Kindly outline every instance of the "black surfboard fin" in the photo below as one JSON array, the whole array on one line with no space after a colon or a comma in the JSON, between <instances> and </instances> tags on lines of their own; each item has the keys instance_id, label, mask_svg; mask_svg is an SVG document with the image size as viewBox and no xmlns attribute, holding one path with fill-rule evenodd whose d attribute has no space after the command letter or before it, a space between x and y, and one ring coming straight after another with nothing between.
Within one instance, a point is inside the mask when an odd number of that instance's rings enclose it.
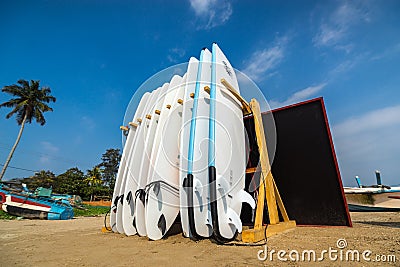
<instances>
[{"instance_id":1,"label":"black surfboard fin","mask_svg":"<svg viewBox=\"0 0 400 267\"><path fill-rule=\"evenodd\" d=\"M145 204L145 201L146 193L144 189L138 189L136 192L136 198L140 198L139 199L143 204Z\"/></svg>"},{"instance_id":2,"label":"black surfboard fin","mask_svg":"<svg viewBox=\"0 0 400 267\"><path fill-rule=\"evenodd\" d=\"M156 182L153 187L153 191L156 196L158 196L160 192L160 182Z\"/></svg>"},{"instance_id":3,"label":"black surfboard fin","mask_svg":"<svg viewBox=\"0 0 400 267\"><path fill-rule=\"evenodd\" d=\"M159 219L158 222L157 227L158 225L158 227L162 233L163 237L165 235L166 229L166 220L164 215L162 214Z\"/></svg>"},{"instance_id":4,"label":"black surfboard fin","mask_svg":"<svg viewBox=\"0 0 400 267\"><path fill-rule=\"evenodd\" d=\"M130 204L132 200L132 193L130 190L129 193L127 195L126 200L128 204Z\"/></svg>"}]
</instances>

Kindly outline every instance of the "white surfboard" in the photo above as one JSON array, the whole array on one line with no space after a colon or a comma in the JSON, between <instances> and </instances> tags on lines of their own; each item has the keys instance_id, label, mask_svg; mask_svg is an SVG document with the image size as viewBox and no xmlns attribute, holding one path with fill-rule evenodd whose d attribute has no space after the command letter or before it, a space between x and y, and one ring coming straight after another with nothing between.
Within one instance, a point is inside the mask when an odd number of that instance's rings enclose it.
<instances>
[{"instance_id":1,"label":"white surfboard","mask_svg":"<svg viewBox=\"0 0 400 267\"><path fill-rule=\"evenodd\" d=\"M137 180L139 169L136 165L137 158L141 157L144 147L145 133L150 121L145 117L153 108L161 92L162 88L161 86L152 92L145 109L142 114L141 121L139 126L133 143L131 147L129 156L127 162L127 166L125 170L124 177L125 183L121 190L120 194L123 195L123 203L120 209L120 213L117 213L117 225L122 225L124 233L129 236L137 233L135 223L134 205L136 189L137 189ZM168 84L163 85L168 87Z\"/></svg>"},{"instance_id":2,"label":"white surfboard","mask_svg":"<svg viewBox=\"0 0 400 267\"><path fill-rule=\"evenodd\" d=\"M148 173L155 134L158 126L159 115L153 112L154 118L152 116L148 130L145 141L145 147L140 164L140 170L138 178L138 186L135 203L135 211L136 227L137 233L141 236L146 236L147 234L146 230L145 215L145 201L146 195L144 189L147 184L148 180ZM156 105L155 110L160 110L164 105L171 104L164 101L167 97L167 100L172 102L174 90L169 90L169 88L173 89L180 84L182 77L175 75L171 80L168 88L162 92Z\"/></svg>"},{"instance_id":3,"label":"white surfboard","mask_svg":"<svg viewBox=\"0 0 400 267\"><path fill-rule=\"evenodd\" d=\"M190 134L190 129L192 117L193 102L194 100L191 96L192 92L194 94L196 85L199 62L197 59L192 57L190 58L188 68L187 67L186 80L182 109L182 120L181 127L179 135L179 156L180 154L179 163L180 167L179 176L179 180L180 210L181 228L182 226L183 235L186 237L191 237L189 228L188 209L187 197L186 190L183 186L184 179L187 177L188 169L188 154Z\"/></svg>"},{"instance_id":4,"label":"white surfboard","mask_svg":"<svg viewBox=\"0 0 400 267\"><path fill-rule=\"evenodd\" d=\"M118 232L116 221L116 217L118 205L118 203L121 199L119 194L121 186L123 182L123 174L127 166L127 160L130 153L131 147L138 128L133 125L129 125L129 130L125 145L124 146L118 171L114 189L111 207L110 218L110 224L114 232ZM143 112L148 102L150 94L146 92L142 97L140 101L134 116L132 119L133 123L138 124L137 119L141 118Z\"/></svg>"},{"instance_id":5,"label":"white surfboard","mask_svg":"<svg viewBox=\"0 0 400 267\"><path fill-rule=\"evenodd\" d=\"M174 88L170 88L171 94L175 98L170 102L166 100L168 107L164 104L164 109L161 113L156 133L151 156L151 165L149 169L145 209L145 217L147 236L153 240L158 240L162 238L173 224L179 212L179 140L178 138L182 122L182 104L186 80L186 73L182 79L180 84Z\"/></svg>"},{"instance_id":6,"label":"white surfboard","mask_svg":"<svg viewBox=\"0 0 400 267\"><path fill-rule=\"evenodd\" d=\"M250 204L254 210L255 206L254 200L250 195L244 191L245 183L245 174L247 159L245 148L245 132L243 121L243 115L240 102L221 84L221 79L225 79L228 82L240 93L238 84L235 72L230 63L217 44L214 43L212 47L212 79L210 97L216 101L211 100L210 107L210 132L209 155L210 191L211 195L211 211L213 218L213 224L215 239L221 239L230 240L235 237L236 233L242 231L242 224L240 218L240 214L242 202L246 202Z\"/></svg>"},{"instance_id":7,"label":"white surfboard","mask_svg":"<svg viewBox=\"0 0 400 267\"><path fill-rule=\"evenodd\" d=\"M210 202L208 180L208 154L209 132L209 121L210 97L208 93L204 91L204 87L210 85L211 75L211 60L212 54L208 49L204 49L201 64L200 86L197 96L195 92L195 102L197 97L198 99L196 115L193 115L192 120L195 120L195 131L194 136L191 136L194 144L193 157L193 205L196 233L202 237L210 237L213 231L211 214L208 207Z\"/></svg>"},{"instance_id":8,"label":"white surfboard","mask_svg":"<svg viewBox=\"0 0 400 267\"><path fill-rule=\"evenodd\" d=\"M116 216L116 225L118 233L123 233L127 234L131 231L137 231L128 228L124 230L123 215L124 209L128 208L131 198L131 194L125 194L125 190L127 182L130 162L133 154L134 149L136 146L136 141L139 135L140 129L145 117L147 109L151 106L153 101L155 101L160 90L156 89L157 90L152 91L148 97L145 106L142 110L140 116L135 120L138 125L135 130L135 134L132 138L131 142L130 147L127 147L127 154L125 168L121 173L122 177L120 189L119 194L120 201L118 202Z\"/></svg>"}]
</instances>

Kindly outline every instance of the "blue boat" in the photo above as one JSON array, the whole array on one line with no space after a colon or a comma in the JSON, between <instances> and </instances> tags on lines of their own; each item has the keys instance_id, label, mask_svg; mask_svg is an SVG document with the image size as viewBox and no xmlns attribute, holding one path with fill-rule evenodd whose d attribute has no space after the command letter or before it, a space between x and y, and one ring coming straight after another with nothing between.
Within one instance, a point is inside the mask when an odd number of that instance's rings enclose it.
<instances>
[{"instance_id":1,"label":"blue boat","mask_svg":"<svg viewBox=\"0 0 400 267\"><path fill-rule=\"evenodd\" d=\"M74 215L73 208L67 199L60 199L56 200L51 197L51 189L39 188L33 193L28 190L24 184L12 182L0 182L0 205L3 210L11 215L31 219L63 220L72 219Z\"/></svg>"},{"instance_id":2,"label":"blue boat","mask_svg":"<svg viewBox=\"0 0 400 267\"><path fill-rule=\"evenodd\" d=\"M360 180L358 176L356 176L356 181L359 187L344 187L344 190L349 210L351 211L364 212L381 212L396 211L400 211L400 186L388 186L382 184L381 179L380 172L376 171L376 176L377 184L368 186L362 185Z\"/></svg>"}]
</instances>

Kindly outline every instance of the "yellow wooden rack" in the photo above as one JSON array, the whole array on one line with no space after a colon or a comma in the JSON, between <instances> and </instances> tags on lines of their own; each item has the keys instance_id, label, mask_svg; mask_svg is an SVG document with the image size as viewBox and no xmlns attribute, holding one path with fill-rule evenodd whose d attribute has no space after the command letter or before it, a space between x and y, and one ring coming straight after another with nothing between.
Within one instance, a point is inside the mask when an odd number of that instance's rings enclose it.
<instances>
[{"instance_id":1,"label":"yellow wooden rack","mask_svg":"<svg viewBox=\"0 0 400 267\"><path fill-rule=\"evenodd\" d=\"M255 168L248 168L245 173L250 173L261 172L256 211L255 218L254 227L242 232L242 241L248 243L257 243L266 238L289 229L296 227L296 223L294 220L290 220L287 213L272 174L267 147L259 102L253 98L249 103L225 80L221 78L221 83L234 95L237 100L241 103L244 115L252 115L254 121L257 143L259 150L260 157L259 162L259 166ZM265 201L267 205L269 218L269 225L263 225L263 216ZM278 211L278 207L281 214L283 221L280 221Z\"/></svg>"}]
</instances>

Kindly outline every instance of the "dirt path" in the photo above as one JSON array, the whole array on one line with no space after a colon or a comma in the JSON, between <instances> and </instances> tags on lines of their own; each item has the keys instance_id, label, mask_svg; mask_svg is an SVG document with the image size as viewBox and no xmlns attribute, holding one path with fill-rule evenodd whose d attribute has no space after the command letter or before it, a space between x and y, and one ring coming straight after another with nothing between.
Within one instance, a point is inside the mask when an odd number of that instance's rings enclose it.
<instances>
[{"instance_id":1,"label":"dirt path","mask_svg":"<svg viewBox=\"0 0 400 267\"><path fill-rule=\"evenodd\" d=\"M0 221L0 239L1 243L0 266L176 266L288 266L310 266L310 262L298 262L290 261L289 252L294 260L298 251L300 261L303 250L316 250L316 258L320 257L322 250L337 249L337 256L342 250L343 254L343 260L331 261L326 253L322 262L311 262L311 266L400 266L400 213L352 213L354 228L342 227L329 228L323 227L298 227L285 233L269 238L267 252L269 257L272 249L276 251L285 249L287 262L280 261L274 252L272 263L268 257L265 261L260 261L257 257L258 251L266 247L225 246L217 245L208 240L194 242L177 234L160 241L150 241L146 238L137 236L129 237L112 233L100 233L103 222L103 217L81 218L68 221L36 221L31 220L9 221ZM395 255L396 263L368 262L361 258L359 263L345 261L345 253L349 250L357 250L361 253L366 250L372 250L371 256L366 257L375 260L377 255L382 256ZM338 251L337 244L338 239L345 239L348 246ZM265 253L260 253L261 258Z\"/></svg>"}]
</instances>

